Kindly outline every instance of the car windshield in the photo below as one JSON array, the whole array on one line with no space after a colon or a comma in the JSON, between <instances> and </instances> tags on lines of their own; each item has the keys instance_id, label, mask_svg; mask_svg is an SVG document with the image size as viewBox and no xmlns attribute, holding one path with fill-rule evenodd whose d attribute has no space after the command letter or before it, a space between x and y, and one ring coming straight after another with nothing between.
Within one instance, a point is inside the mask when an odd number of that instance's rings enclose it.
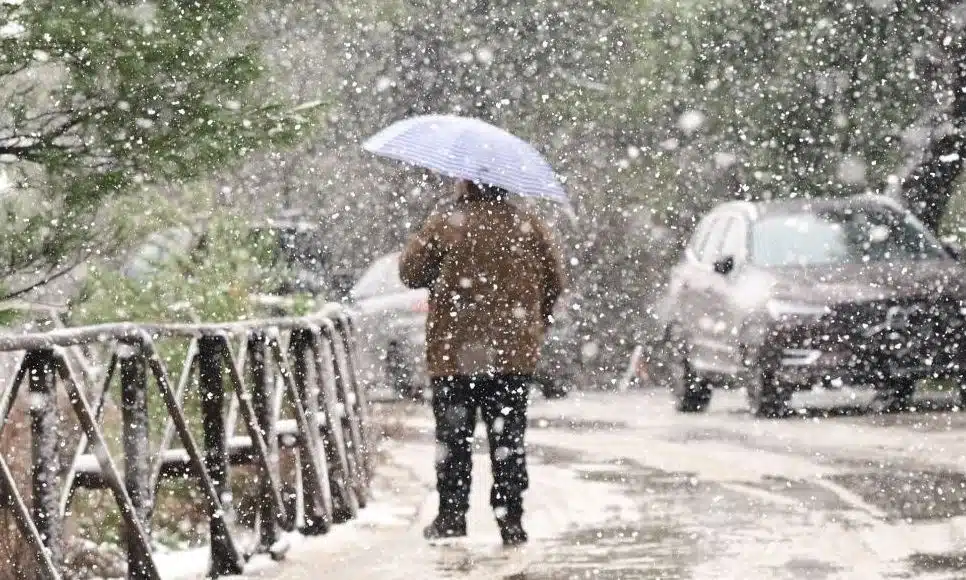
<instances>
[{"instance_id":1,"label":"car windshield","mask_svg":"<svg viewBox=\"0 0 966 580\"><path fill-rule=\"evenodd\" d=\"M396 294L408 291L399 276L399 253L394 253L382 257L373 263L367 271L362 275L353 288L352 293L356 298L363 298Z\"/></svg>"},{"instance_id":2,"label":"car windshield","mask_svg":"<svg viewBox=\"0 0 966 580\"><path fill-rule=\"evenodd\" d=\"M940 259L946 257L945 251L933 236L908 215L883 207L857 207L845 209L810 211L764 217L752 227L751 262L764 267L774 267Z\"/></svg>"}]
</instances>

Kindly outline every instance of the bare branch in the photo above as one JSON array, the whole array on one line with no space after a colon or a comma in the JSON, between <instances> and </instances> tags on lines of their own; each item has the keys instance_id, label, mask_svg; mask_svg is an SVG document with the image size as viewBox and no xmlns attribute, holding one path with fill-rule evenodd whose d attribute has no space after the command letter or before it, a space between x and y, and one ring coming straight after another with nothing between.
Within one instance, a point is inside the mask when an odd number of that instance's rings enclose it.
<instances>
[{"instance_id":1,"label":"bare branch","mask_svg":"<svg viewBox=\"0 0 966 580\"><path fill-rule=\"evenodd\" d=\"M101 109L85 111L67 119L56 127L47 131L43 135L33 136L14 136L1 139L4 143L0 145L0 155L11 155L26 161L39 161L42 153L52 150L67 151L76 151L80 148L69 145L60 144L56 141L66 135L72 130L93 118Z\"/></svg>"},{"instance_id":2,"label":"bare branch","mask_svg":"<svg viewBox=\"0 0 966 580\"><path fill-rule=\"evenodd\" d=\"M927 143L918 151L914 152L900 177L900 189L911 210L929 227L935 231L939 226L953 193L953 187L963 170L966 157L966 40L961 39L948 49L951 72L949 90L954 96L948 110L932 115L940 120L938 126L934 125Z\"/></svg>"},{"instance_id":3,"label":"bare branch","mask_svg":"<svg viewBox=\"0 0 966 580\"><path fill-rule=\"evenodd\" d=\"M28 285L15 290L10 291L4 294L0 295L0 301L7 300L20 297L40 287L50 283L68 274L83 262L83 258L79 256L77 258L61 268L46 275L40 279Z\"/></svg>"}]
</instances>

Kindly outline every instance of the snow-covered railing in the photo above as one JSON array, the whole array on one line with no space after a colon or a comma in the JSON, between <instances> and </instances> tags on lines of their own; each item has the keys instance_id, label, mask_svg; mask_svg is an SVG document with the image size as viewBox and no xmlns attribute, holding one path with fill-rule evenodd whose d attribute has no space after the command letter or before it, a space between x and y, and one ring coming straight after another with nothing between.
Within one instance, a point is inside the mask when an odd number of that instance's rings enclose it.
<instances>
[{"instance_id":1,"label":"snow-covered railing","mask_svg":"<svg viewBox=\"0 0 966 580\"><path fill-rule=\"evenodd\" d=\"M109 488L121 514L127 546L127 578L158 580L159 572L152 554L150 528L159 483L164 477L189 476L197 481L210 523L210 576L242 573L247 558L230 523L233 505L228 480L231 465L248 464L258 467L257 545L249 552L267 552L280 559L280 530L325 533L331 525L352 518L365 503L372 469L368 401L357 376L357 346L350 316L333 304L315 315L220 324L111 324L23 334L0 334L0 351L23 353L12 383L0 386L0 434L8 421L11 409L27 385L31 439L30 507L21 494L0 448L0 491L37 560L39 573L52 580L59 578L64 555L64 520L76 488ZM105 403L116 382L120 390L122 474L108 447L101 424ZM60 465L68 433L59 427L57 398L62 388L80 427L68 467ZM174 384L156 343L165 338L188 342L178 382ZM163 400L166 424L157 450L151 451L148 398L152 385ZM284 498L279 458L282 448L295 449L295 502ZM189 428L183 403L191 385L198 386L202 447ZM92 349L101 348L103 361L93 360ZM235 435L235 424L241 422L245 435ZM182 448L170 448L176 438Z\"/></svg>"}]
</instances>

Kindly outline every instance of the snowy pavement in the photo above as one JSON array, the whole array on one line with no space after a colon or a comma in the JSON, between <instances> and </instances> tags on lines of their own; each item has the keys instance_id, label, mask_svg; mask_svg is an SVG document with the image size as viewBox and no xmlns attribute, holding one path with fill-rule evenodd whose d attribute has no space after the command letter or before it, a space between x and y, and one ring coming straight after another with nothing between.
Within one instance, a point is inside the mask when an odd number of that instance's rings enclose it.
<instances>
[{"instance_id":1,"label":"snowy pavement","mask_svg":"<svg viewBox=\"0 0 966 580\"><path fill-rule=\"evenodd\" d=\"M511 578L515 580L648 578L653 579L864 579L897 578L950 579L966 576L966 414L935 409L890 416L838 412L856 402L848 396L835 401L801 398L798 403L810 408L818 402L837 411L830 416L812 411L780 420L756 420L743 411L741 393L718 392L706 414L685 416L674 413L664 392L633 392L622 394L583 394L559 401L535 400L528 439L531 461L531 483L525 519L533 541L524 550L503 550L487 505L489 476L481 425L478 429L469 538L439 546L427 545L419 529L432 518L435 499L432 489L432 424L427 409L401 405L388 459L376 482L377 498L358 521L341 526L327 536L299 541L283 564L259 566L251 575L289 580L396 578Z\"/></svg>"}]
</instances>

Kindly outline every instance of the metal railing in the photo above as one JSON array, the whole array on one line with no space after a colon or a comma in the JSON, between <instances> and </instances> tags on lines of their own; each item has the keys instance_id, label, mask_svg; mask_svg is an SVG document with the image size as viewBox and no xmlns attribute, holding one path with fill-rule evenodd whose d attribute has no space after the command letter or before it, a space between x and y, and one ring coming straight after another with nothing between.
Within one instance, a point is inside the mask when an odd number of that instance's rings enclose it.
<instances>
[{"instance_id":1,"label":"metal railing","mask_svg":"<svg viewBox=\"0 0 966 580\"><path fill-rule=\"evenodd\" d=\"M358 378L357 346L351 318L335 304L312 316L219 324L113 324L22 334L0 334L0 351L24 353L11 383L0 386L0 435L25 384L28 395L31 442L30 505L24 500L0 449L0 495L6 495L20 532L35 555L40 576L59 580L64 556L65 517L77 488L108 488L120 512L127 547L127 578L159 580L160 574L151 549L151 522L160 481L167 477L189 477L196 480L210 525L210 576L242 573L247 558L227 517L233 508L229 485L231 465L254 465L258 471L257 543L250 553L265 552L282 558L281 530L324 534L331 525L351 518L365 505L372 468L371 435L366 394ZM106 401L115 383L120 391L121 468L111 453L101 424ZM66 434L59 428L57 396L62 388L80 428L68 466L60 465ZM176 385L156 346L163 338L188 342ZM163 402L165 425L157 449L151 451L148 399L154 388ZM283 498L279 457L284 448L294 453L295 492ZM184 403L190 386L198 389L202 445L189 427ZM101 347L102 361L95 360L90 347ZM234 435L236 422L243 426L244 435Z\"/></svg>"}]
</instances>

